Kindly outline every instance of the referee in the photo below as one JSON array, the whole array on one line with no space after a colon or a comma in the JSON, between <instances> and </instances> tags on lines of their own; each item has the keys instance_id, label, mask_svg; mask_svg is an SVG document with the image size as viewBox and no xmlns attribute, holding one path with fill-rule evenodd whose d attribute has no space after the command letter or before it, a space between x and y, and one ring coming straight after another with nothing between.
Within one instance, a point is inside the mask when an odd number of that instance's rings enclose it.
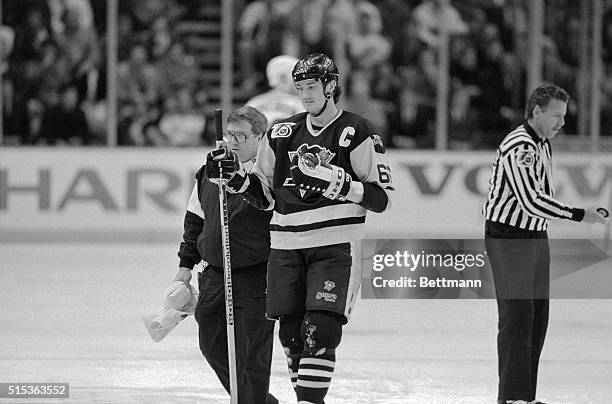
<instances>
[{"instance_id":1,"label":"referee","mask_svg":"<svg viewBox=\"0 0 612 404\"><path fill-rule=\"evenodd\" d=\"M490 260L496 290L499 320L497 341L499 382L498 393L498 404L513 403L522 404L543 402L535 400L539 358L543 346L548 322L550 257L547 231L549 219L564 219L587 223L604 223L608 220L594 208L583 209L570 206L553 198L552 155L550 141L563 127L569 96L565 90L553 84L543 83L532 92L527 103L525 114L526 121L506 136L499 146L489 183L490 188L483 212L486 219L485 232L486 249Z\"/></svg>"}]
</instances>

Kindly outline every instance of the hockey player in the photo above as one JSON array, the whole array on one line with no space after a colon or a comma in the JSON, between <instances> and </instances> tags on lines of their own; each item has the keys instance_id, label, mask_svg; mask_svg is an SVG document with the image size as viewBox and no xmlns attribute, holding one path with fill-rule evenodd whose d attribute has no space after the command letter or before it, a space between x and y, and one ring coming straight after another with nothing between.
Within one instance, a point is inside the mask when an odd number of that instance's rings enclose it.
<instances>
[{"instance_id":1,"label":"hockey player","mask_svg":"<svg viewBox=\"0 0 612 404\"><path fill-rule=\"evenodd\" d=\"M285 55L281 55L273 58L268 62L266 69L266 73L269 85L272 89L252 98L245 104L255 107L266 116L268 123L268 129L275 123L281 119L289 117L304 111L304 109L297 94L292 78L292 69L298 61L296 57Z\"/></svg>"},{"instance_id":2,"label":"hockey player","mask_svg":"<svg viewBox=\"0 0 612 404\"><path fill-rule=\"evenodd\" d=\"M392 185L390 169L380 137L373 132L366 119L336 107L340 94L338 69L332 59L322 54L311 54L299 60L293 69L293 81L306 111L274 124L260 144L254 169L248 174L236 158L218 150L209 155L206 165L216 169L218 178L229 178L228 188L243 195L252 205L274 212L270 225L271 249L268 267L267 301L266 308L268 318L280 319L279 338L287 356L290 376L299 403L322 403L329 387L335 365L336 351L341 339L343 325L347 323L360 285L360 271L355 263L359 261L357 241L362 238L367 211L382 212L389 208Z\"/></svg>"},{"instance_id":3,"label":"hockey player","mask_svg":"<svg viewBox=\"0 0 612 404\"><path fill-rule=\"evenodd\" d=\"M273 404L278 402L268 391L273 344L274 322L265 318L266 269L269 251L269 230L270 212L259 210L250 205L239 195L228 195L228 206L233 292L238 401L242 404ZM196 174L196 181L185 216L183 241L179 249L180 267L175 279L189 284L193 267L203 259L208 264L198 276L199 296L194 315L199 325L199 343L201 352L217 375L224 388L229 392L228 356L224 291L223 260L218 188L203 167ZM224 139L226 146L248 171L253 165L259 142L265 133L266 119L257 109L246 106L233 111L229 115Z\"/></svg>"}]
</instances>

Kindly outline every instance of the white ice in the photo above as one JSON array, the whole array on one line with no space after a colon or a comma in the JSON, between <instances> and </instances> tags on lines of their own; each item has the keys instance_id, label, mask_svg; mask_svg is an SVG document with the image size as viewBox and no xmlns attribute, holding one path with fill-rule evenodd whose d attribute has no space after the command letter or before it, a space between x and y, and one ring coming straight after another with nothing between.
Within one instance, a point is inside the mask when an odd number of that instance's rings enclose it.
<instances>
[{"instance_id":1,"label":"white ice","mask_svg":"<svg viewBox=\"0 0 612 404\"><path fill-rule=\"evenodd\" d=\"M0 382L70 382L70 400L55 400L62 403L228 403L228 398L198 350L196 325L193 316L184 321L161 343L153 343L142 324L140 313L153 311L159 307L161 296L177 270L176 244L0 244ZM494 403L496 396L496 306L493 300L360 300L349 324L344 328L343 341L337 353L337 366L326 403L386 403L390 404L429 403ZM612 300L552 300L548 335L541 362L538 397L550 403L612 403ZM284 403L295 402L280 345L276 341L270 391ZM7 403L24 402L11 399L0 400Z\"/></svg>"}]
</instances>

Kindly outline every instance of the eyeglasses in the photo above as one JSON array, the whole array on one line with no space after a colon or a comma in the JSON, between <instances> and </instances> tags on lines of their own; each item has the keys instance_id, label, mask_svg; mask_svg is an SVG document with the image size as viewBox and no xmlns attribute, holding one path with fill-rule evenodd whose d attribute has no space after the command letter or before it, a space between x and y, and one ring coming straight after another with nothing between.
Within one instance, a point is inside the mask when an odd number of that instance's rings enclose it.
<instances>
[{"instance_id":1,"label":"eyeglasses","mask_svg":"<svg viewBox=\"0 0 612 404\"><path fill-rule=\"evenodd\" d=\"M233 142L238 143L245 143L249 137L252 137L243 132L226 131L223 136L224 141L229 143Z\"/></svg>"}]
</instances>

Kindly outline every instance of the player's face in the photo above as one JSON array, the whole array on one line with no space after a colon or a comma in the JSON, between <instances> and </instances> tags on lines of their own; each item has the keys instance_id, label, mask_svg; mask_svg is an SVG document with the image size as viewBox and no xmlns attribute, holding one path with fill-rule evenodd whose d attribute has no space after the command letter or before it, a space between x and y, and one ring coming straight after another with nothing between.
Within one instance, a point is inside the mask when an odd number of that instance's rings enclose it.
<instances>
[{"instance_id":1,"label":"player's face","mask_svg":"<svg viewBox=\"0 0 612 404\"><path fill-rule=\"evenodd\" d=\"M537 105L534 109L535 127L534 129L542 136L548 139L552 139L560 130L564 126L565 122L564 118L567 112L567 103L562 101L563 100L552 99L549 104L541 108Z\"/></svg>"},{"instance_id":2,"label":"player's face","mask_svg":"<svg viewBox=\"0 0 612 404\"><path fill-rule=\"evenodd\" d=\"M224 138L226 144L229 150L236 154L241 162L244 162L250 160L255 157L258 148L260 137L253 134L251 124L247 121L239 121L237 122L228 122Z\"/></svg>"},{"instance_id":3,"label":"player's face","mask_svg":"<svg viewBox=\"0 0 612 404\"><path fill-rule=\"evenodd\" d=\"M299 98L307 112L312 113L318 113L324 105L325 99L323 85L321 81L313 79L307 79L295 83Z\"/></svg>"}]
</instances>

